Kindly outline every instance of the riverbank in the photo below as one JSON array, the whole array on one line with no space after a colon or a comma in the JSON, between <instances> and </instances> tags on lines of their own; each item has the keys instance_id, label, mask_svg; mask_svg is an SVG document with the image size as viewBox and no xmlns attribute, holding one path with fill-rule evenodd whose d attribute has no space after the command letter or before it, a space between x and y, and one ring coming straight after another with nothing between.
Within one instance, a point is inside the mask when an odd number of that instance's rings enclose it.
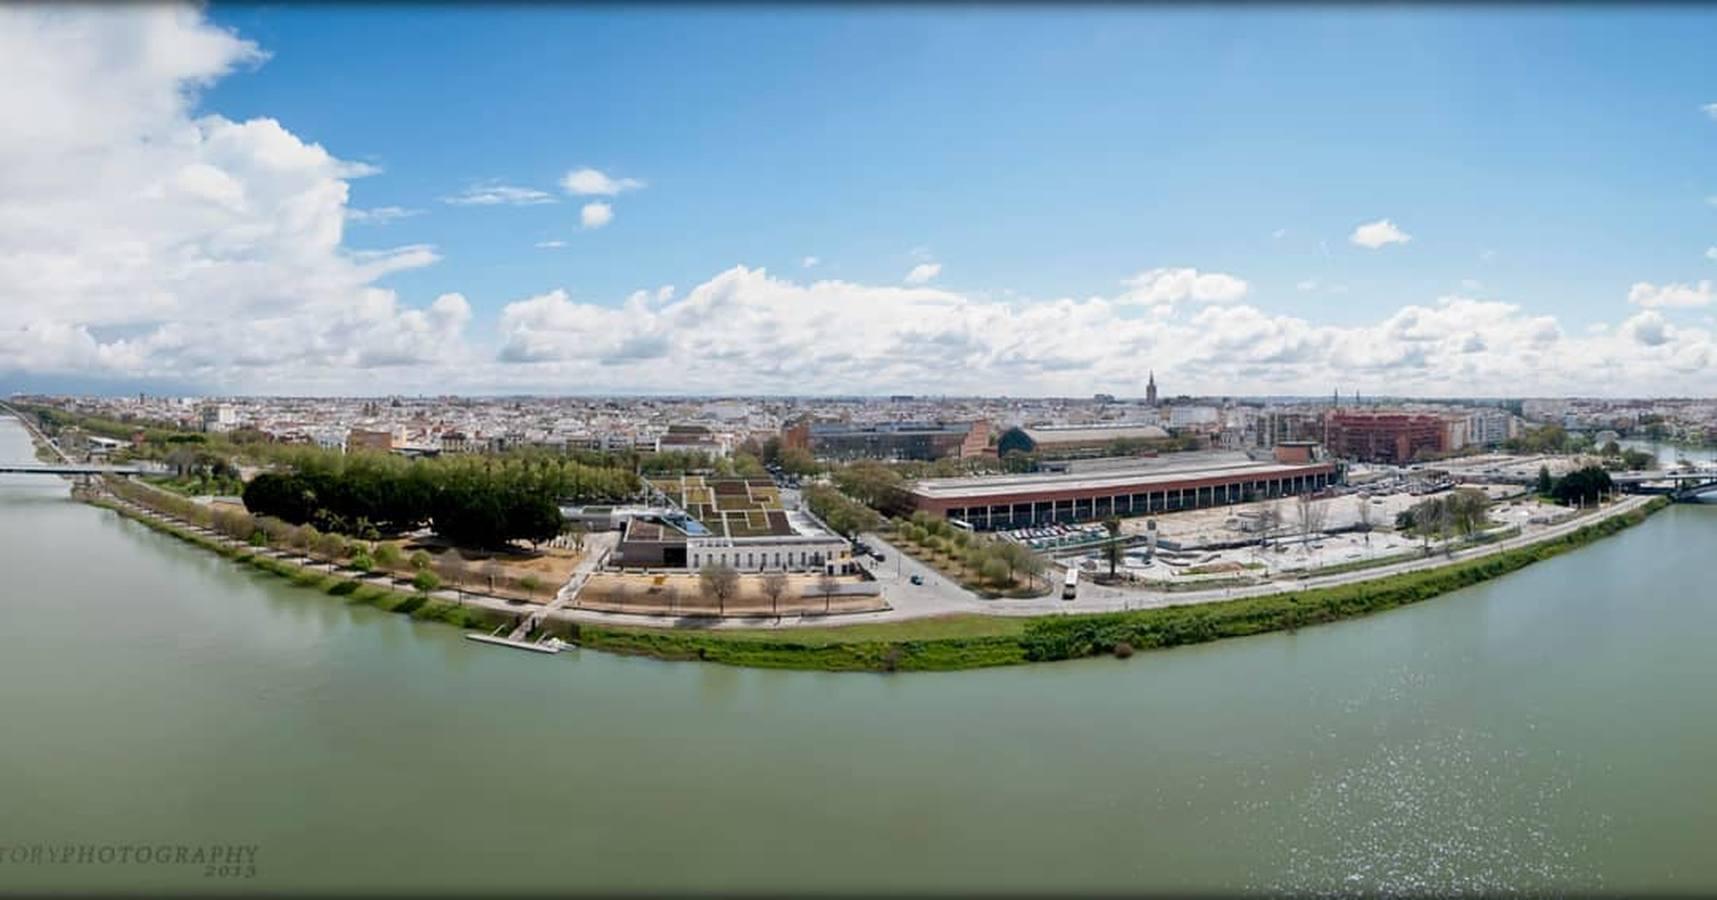
<instances>
[{"instance_id":1,"label":"riverbank","mask_svg":"<svg viewBox=\"0 0 1717 900\"><path fill-rule=\"evenodd\" d=\"M174 537L231 560L288 580L296 586L313 589L353 604L369 606L385 611L410 615L416 620L445 622L463 628L490 630L510 622L511 617L493 610L449 602L420 593L400 590L391 586L270 556L257 550L198 533L186 525L169 520L164 514L146 512L121 500L108 496L83 497L91 505L110 510L157 532Z\"/></svg>"},{"instance_id":2,"label":"riverbank","mask_svg":"<svg viewBox=\"0 0 1717 900\"><path fill-rule=\"evenodd\" d=\"M591 649L671 660L695 660L750 667L842 671L946 671L1114 655L1322 624L1403 606L1486 581L1583 546L1637 524L1670 502L1656 497L1640 508L1614 515L1538 543L1432 568L1331 586L1229 600L1162 606L1123 612L1034 616L963 615L866 624L782 630L619 627L551 619L542 630ZM487 630L510 621L506 613L474 605L459 604L303 565L202 534L121 500L99 496L88 501L241 563L346 600L431 621Z\"/></svg>"}]
</instances>

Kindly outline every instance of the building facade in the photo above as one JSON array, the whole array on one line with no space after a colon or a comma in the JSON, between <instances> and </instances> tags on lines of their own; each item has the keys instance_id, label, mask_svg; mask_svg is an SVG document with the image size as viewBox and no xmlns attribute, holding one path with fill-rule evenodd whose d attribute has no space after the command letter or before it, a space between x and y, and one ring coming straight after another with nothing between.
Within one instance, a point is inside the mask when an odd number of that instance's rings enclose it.
<instances>
[{"instance_id":1,"label":"building facade","mask_svg":"<svg viewBox=\"0 0 1717 900\"><path fill-rule=\"evenodd\" d=\"M938 516L961 520L980 530L1097 520L1211 507L1322 491L1335 477L1335 466L1327 461L1305 464L1253 463L1174 471L1153 469L1094 474L1042 474L923 480L913 487L911 497L916 509Z\"/></svg>"},{"instance_id":2,"label":"building facade","mask_svg":"<svg viewBox=\"0 0 1717 900\"><path fill-rule=\"evenodd\" d=\"M1401 465L1429 456L1446 453L1454 449L1449 419L1438 414L1338 409L1327 413L1325 443L1331 455L1365 462Z\"/></svg>"}]
</instances>

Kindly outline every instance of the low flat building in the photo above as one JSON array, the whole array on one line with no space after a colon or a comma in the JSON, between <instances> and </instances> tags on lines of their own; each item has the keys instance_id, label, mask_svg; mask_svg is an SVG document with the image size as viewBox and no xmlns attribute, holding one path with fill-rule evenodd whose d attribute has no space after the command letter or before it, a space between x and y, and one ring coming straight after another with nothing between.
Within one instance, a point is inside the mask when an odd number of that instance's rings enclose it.
<instances>
[{"instance_id":1,"label":"low flat building","mask_svg":"<svg viewBox=\"0 0 1717 900\"><path fill-rule=\"evenodd\" d=\"M1133 423L1118 423L1078 426L1015 427L1003 432L998 439L997 454L1003 456L1011 452L1032 453L1048 455L1103 455L1130 444L1144 446L1170 439L1170 433L1158 425Z\"/></svg>"},{"instance_id":2,"label":"low flat building","mask_svg":"<svg viewBox=\"0 0 1717 900\"><path fill-rule=\"evenodd\" d=\"M914 508L935 515L961 520L979 529L1015 528L1053 522L1076 522L1211 507L1318 491L1330 484L1336 469L1330 461L1301 464L1244 460L1218 464L1193 460L1094 473L1044 473L920 480L910 491Z\"/></svg>"},{"instance_id":3,"label":"low flat building","mask_svg":"<svg viewBox=\"0 0 1717 900\"><path fill-rule=\"evenodd\" d=\"M854 459L933 460L949 457L966 458L982 455L987 451L990 430L987 420L968 422L892 422L860 425L846 422L800 420L783 428L781 440L783 449L802 449L821 459Z\"/></svg>"}]
</instances>

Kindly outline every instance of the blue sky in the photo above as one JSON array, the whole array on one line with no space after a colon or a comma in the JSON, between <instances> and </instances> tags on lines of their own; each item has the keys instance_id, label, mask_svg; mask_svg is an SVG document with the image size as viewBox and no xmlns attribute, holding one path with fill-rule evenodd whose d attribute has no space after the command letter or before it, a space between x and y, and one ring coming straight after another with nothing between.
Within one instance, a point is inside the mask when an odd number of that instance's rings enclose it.
<instances>
[{"instance_id":1,"label":"blue sky","mask_svg":"<svg viewBox=\"0 0 1717 900\"><path fill-rule=\"evenodd\" d=\"M1054 7L294 6L120 7L57 14L36 6L0 9L0 113L19 126L1 144L0 249L24 325L0 333L0 374L187 383L232 392L398 389L593 391L914 391L1137 394L1150 367L1189 391L1323 394L1336 379L1374 393L1717 392L1717 105L1717 11L1694 7ZM561 180L584 167L631 189L577 196ZM534 194L530 205L446 202L495 185ZM607 220L582 221L589 203L607 203Z\"/></svg>"},{"instance_id":2,"label":"blue sky","mask_svg":"<svg viewBox=\"0 0 1717 900\"><path fill-rule=\"evenodd\" d=\"M423 216L350 233L351 244L435 243L446 260L394 278L407 294L459 288L481 315L552 285L609 303L638 288L694 283L736 262L791 273L808 254L824 260L821 275L892 283L925 247L943 264L942 283L965 290L1044 297L1098 295L1153 259L1194 260L1202 268L1246 273L1261 307L1344 324L1475 281L1578 325L1603 319L1636 279L1695 280L1717 268L1701 254L1717 240L1717 121L1703 121L1698 109L1717 96L1712 10L1245 8L807 8L623 9L214 8L212 17L260 43L274 58L208 92L205 105L231 117L270 115L346 158L377 161L385 173L353 184L353 205L425 209ZM584 165L648 181L648 189L618 198L614 223L593 233L578 228L577 203L456 209L436 202L476 179L495 179L550 191L567 168ZM1408 253L1372 253L1344 240L1355 224L1386 216L1414 235ZM1306 279L1349 286L1345 296L1293 288ZM556 253L532 245L555 238L568 243Z\"/></svg>"}]
</instances>

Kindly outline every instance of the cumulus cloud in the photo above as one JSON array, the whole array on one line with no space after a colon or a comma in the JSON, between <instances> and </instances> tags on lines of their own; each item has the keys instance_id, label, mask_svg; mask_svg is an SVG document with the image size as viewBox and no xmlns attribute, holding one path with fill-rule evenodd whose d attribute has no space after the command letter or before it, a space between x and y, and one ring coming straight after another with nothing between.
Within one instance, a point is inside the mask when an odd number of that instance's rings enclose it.
<instances>
[{"instance_id":1,"label":"cumulus cloud","mask_svg":"<svg viewBox=\"0 0 1717 900\"><path fill-rule=\"evenodd\" d=\"M615 196L625 191L639 189L645 187L645 182L632 178L614 178L594 168L581 168L569 172L562 178L561 185L567 193L580 196Z\"/></svg>"},{"instance_id":2,"label":"cumulus cloud","mask_svg":"<svg viewBox=\"0 0 1717 900\"><path fill-rule=\"evenodd\" d=\"M805 256L801 261L801 267L807 269L814 268L820 264L821 260L816 256Z\"/></svg>"},{"instance_id":3,"label":"cumulus cloud","mask_svg":"<svg viewBox=\"0 0 1717 900\"><path fill-rule=\"evenodd\" d=\"M1672 283L1659 286L1649 282L1637 282L1629 289L1628 302L1645 309L1668 308L1695 308L1709 306L1713 300L1712 281L1703 280L1694 285L1690 284Z\"/></svg>"},{"instance_id":4,"label":"cumulus cloud","mask_svg":"<svg viewBox=\"0 0 1717 900\"><path fill-rule=\"evenodd\" d=\"M673 391L694 383L738 391L850 392L857 383L878 391L1069 394L1088 393L1090 384L1134 381L1142 364L1173 373L1187 390L1229 393L1318 393L1331 384L1369 384L1402 394L1517 393L1526 385L1544 393L1613 391L1658 383L1667 367L1688 366L1711 353L1709 335L1642 318L1614 331L1567 336L1552 316L1533 314L1514 304L1455 295L1407 306L1369 324L1330 326L1237 303L1197 305L1159 317L1126 316L1135 300L1120 296L1007 302L926 286L887 287L832 280L802 284L747 267L734 267L674 299L639 292L618 306L554 291L507 305L501 316L501 381L526 384L581 383Z\"/></svg>"},{"instance_id":5,"label":"cumulus cloud","mask_svg":"<svg viewBox=\"0 0 1717 900\"><path fill-rule=\"evenodd\" d=\"M1717 120L1717 103L1710 103L1702 106L1701 109L1708 117L1714 120Z\"/></svg>"},{"instance_id":6,"label":"cumulus cloud","mask_svg":"<svg viewBox=\"0 0 1717 900\"><path fill-rule=\"evenodd\" d=\"M580 219L582 227L586 229L596 229L607 225L614 217L612 206L605 202L591 202L584 205L580 211Z\"/></svg>"},{"instance_id":7,"label":"cumulus cloud","mask_svg":"<svg viewBox=\"0 0 1717 900\"><path fill-rule=\"evenodd\" d=\"M1357 226L1349 237L1350 243L1370 249L1376 249L1390 244L1405 243L1411 241L1411 236L1403 231L1388 219L1382 219Z\"/></svg>"},{"instance_id":8,"label":"cumulus cloud","mask_svg":"<svg viewBox=\"0 0 1717 900\"><path fill-rule=\"evenodd\" d=\"M1717 246L1712 246L1707 249L1704 254L1705 258L1715 261L1717 261Z\"/></svg>"},{"instance_id":9,"label":"cumulus cloud","mask_svg":"<svg viewBox=\"0 0 1717 900\"><path fill-rule=\"evenodd\" d=\"M521 206L545 204L558 202L554 196L538 189L509 185L494 181L471 184L459 194L443 197L441 201L449 205L468 206L483 206L504 205Z\"/></svg>"},{"instance_id":10,"label":"cumulus cloud","mask_svg":"<svg viewBox=\"0 0 1717 900\"><path fill-rule=\"evenodd\" d=\"M916 265L904 276L903 281L909 285L923 285L939 276L942 268L941 263L931 263L927 262Z\"/></svg>"},{"instance_id":11,"label":"cumulus cloud","mask_svg":"<svg viewBox=\"0 0 1717 900\"><path fill-rule=\"evenodd\" d=\"M163 375L211 383L259 383L305 371L351 380L351 367L440 360L470 316L462 301L442 300L417 310L374 283L387 275L435 262L434 248L414 246L356 252L343 247L345 223L391 215L348 209L348 180L377 172L376 166L344 161L266 117L238 121L195 112L196 91L234 70L259 64L267 57L257 46L207 22L196 8L141 6L54 9L31 6L0 7L0 148L0 284L4 285L6 321L0 324L0 364L28 371L147 377Z\"/></svg>"},{"instance_id":12,"label":"cumulus cloud","mask_svg":"<svg viewBox=\"0 0 1717 900\"><path fill-rule=\"evenodd\" d=\"M1155 268L1140 273L1122 282L1128 289L1121 299L1126 302L1155 306L1191 299L1203 303L1230 303L1243 299L1250 287L1244 280L1224 273L1201 272L1193 268Z\"/></svg>"}]
</instances>

